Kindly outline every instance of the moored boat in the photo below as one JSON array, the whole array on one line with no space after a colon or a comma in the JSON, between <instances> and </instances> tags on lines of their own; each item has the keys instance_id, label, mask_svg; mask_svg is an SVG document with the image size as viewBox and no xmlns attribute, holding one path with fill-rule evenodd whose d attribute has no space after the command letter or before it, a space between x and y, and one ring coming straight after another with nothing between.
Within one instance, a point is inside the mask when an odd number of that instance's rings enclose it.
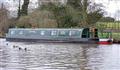
<instances>
[{"instance_id":1,"label":"moored boat","mask_svg":"<svg viewBox=\"0 0 120 70\"><path fill-rule=\"evenodd\" d=\"M9 31L6 36L6 40L9 41L25 42L23 41L28 42L70 42L85 43L97 43L97 40L93 39L93 37L91 35L91 33L89 28L73 28L75 29L71 28L67 29L63 28L40 28L36 29L26 28L11 28L13 29L9 29ZM93 35L97 37L98 37L97 34L97 32L94 33L96 34L92 34Z\"/></svg>"},{"instance_id":2,"label":"moored boat","mask_svg":"<svg viewBox=\"0 0 120 70\"><path fill-rule=\"evenodd\" d=\"M100 38L98 44L112 44L113 43L113 39L109 38Z\"/></svg>"}]
</instances>

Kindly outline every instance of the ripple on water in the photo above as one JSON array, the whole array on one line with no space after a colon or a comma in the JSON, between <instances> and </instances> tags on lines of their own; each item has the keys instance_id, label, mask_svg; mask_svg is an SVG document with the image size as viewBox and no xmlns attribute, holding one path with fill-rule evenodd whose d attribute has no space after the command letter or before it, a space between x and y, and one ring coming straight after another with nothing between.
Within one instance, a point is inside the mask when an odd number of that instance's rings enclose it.
<instances>
[{"instance_id":1,"label":"ripple on water","mask_svg":"<svg viewBox=\"0 0 120 70\"><path fill-rule=\"evenodd\" d=\"M91 45L85 44L69 44L49 43L43 43L45 44L39 43L41 44L21 44L23 48L26 47L30 50L29 51L19 50L16 48L11 48L8 46L2 47L4 46L0 46L0 69L3 70L120 70L120 45L107 45L109 46L101 45L95 45L89 44Z\"/></svg>"}]
</instances>

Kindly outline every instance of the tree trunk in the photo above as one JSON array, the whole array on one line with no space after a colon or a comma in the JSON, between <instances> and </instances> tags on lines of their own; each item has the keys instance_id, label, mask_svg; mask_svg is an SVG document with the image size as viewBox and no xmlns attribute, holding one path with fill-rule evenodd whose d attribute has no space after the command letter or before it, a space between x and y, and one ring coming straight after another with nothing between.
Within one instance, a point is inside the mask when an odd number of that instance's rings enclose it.
<instances>
[{"instance_id":1,"label":"tree trunk","mask_svg":"<svg viewBox=\"0 0 120 70\"><path fill-rule=\"evenodd\" d=\"M83 5L82 9L83 7L82 11L83 19L83 24L84 26L88 25L87 20L87 10L88 4L88 0L83 0Z\"/></svg>"},{"instance_id":2,"label":"tree trunk","mask_svg":"<svg viewBox=\"0 0 120 70\"><path fill-rule=\"evenodd\" d=\"M19 0L19 4L17 16L17 19L19 19L21 15L21 0Z\"/></svg>"},{"instance_id":3,"label":"tree trunk","mask_svg":"<svg viewBox=\"0 0 120 70\"><path fill-rule=\"evenodd\" d=\"M29 0L24 0L24 2L22 6L21 12L21 16L29 15L28 14L28 10Z\"/></svg>"}]
</instances>

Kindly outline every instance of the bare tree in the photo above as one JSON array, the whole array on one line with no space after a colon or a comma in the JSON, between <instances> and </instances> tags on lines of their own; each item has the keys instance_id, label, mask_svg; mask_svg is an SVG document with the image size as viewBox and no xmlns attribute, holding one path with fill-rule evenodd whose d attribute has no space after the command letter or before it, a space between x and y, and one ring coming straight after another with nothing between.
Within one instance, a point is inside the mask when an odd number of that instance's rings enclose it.
<instances>
[{"instance_id":1,"label":"bare tree","mask_svg":"<svg viewBox=\"0 0 120 70\"><path fill-rule=\"evenodd\" d=\"M21 15L20 11L21 13L21 0L19 0L18 12L17 14L18 14L17 18L19 19Z\"/></svg>"},{"instance_id":2,"label":"bare tree","mask_svg":"<svg viewBox=\"0 0 120 70\"><path fill-rule=\"evenodd\" d=\"M4 32L7 32L8 26L9 28L8 19L8 10L5 8L4 4L2 4L0 10L0 36L2 36L6 33Z\"/></svg>"},{"instance_id":3,"label":"bare tree","mask_svg":"<svg viewBox=\"0 0 120 70\"><path fill-rule=\"evenodd\" d=\"M20 14L23 16L28 15L28 7L30 0L24 0L24 4L23 2L22 8Z\"/></svg>"}]
</instances>

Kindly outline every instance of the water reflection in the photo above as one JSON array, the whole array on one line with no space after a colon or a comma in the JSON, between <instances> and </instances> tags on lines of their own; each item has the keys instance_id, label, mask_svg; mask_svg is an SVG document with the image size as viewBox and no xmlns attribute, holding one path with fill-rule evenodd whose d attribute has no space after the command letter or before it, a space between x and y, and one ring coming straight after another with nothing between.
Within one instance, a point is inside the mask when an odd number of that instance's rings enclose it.
<instances>
[{"instance_id":1,"label":"water reflection","mask_svg":"<svg viewBox=\"0 0 120 70\"><path fill-rule=\"evenodd\" d=\"M23 50L24 49L20 50L18 48L14 48L10 46L0 46L0 70L120 70L120 45L101 45L83 44L68 44L62 43L64 44L56 43L45 43L43 44L25 44L21 47L27 47L27 51Z\"/></svg>"}]
</instances>

